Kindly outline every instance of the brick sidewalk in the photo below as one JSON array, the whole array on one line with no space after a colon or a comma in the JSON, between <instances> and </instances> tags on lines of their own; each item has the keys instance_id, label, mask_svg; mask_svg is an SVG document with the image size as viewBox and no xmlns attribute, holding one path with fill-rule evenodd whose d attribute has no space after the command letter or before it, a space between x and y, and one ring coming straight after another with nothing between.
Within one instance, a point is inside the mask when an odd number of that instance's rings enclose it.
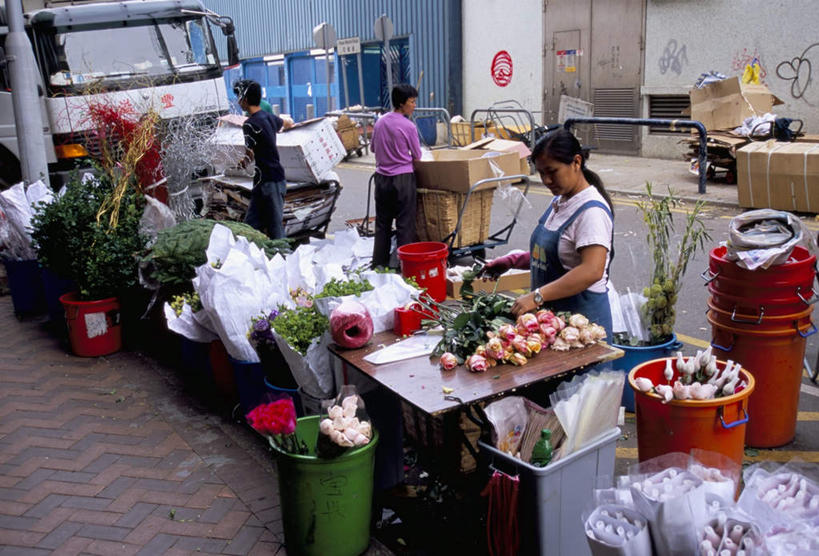
<instances>
[{"instance_id":1,"label":"brick sidewalk","mask_svg":"<svg viewBox=\"0 0 819 556\"><path fill-rule=\"evenodd\" d=\"M70 355L39 321L18 321L13 314L10 297L0 297L0 554L176 554L274 554L281 548L282 526L274 467L252 432L204 408L199 400L188 395L175 372L137 353L123 352L102 358L85 359Z\"/></svg>"}]
</instances>

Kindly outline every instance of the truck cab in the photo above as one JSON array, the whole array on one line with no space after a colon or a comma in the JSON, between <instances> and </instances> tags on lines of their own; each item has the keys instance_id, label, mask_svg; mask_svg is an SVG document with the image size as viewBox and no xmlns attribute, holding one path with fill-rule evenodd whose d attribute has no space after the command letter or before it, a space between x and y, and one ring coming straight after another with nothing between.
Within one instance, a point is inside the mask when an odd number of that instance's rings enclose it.
<instances>
[{"instance_id":1,"label":"truck cab","mask_svg":"<svg viewBox=\"0 0 819 556\"><path fill-rule=\"evenodd\" d=\"M94 128L87 108L93 104L114 107L121 113L137 118L152 108L164 120L194 115L203 116L202 121L216 123L216 118L229 110L228 98L211 29L215 26L228 36L233 62L239 63L231 21L205 9L198 0L147 0L72 2L40 0L23 0L25 25L38 68L49 171L53 187L58 188L78 162L95 155ZM19 154L7 70L0 72L0 189L19 180ZM0 0L0 48L8 31L4 10L5 2Z\"/></svg>"}]
</instances>

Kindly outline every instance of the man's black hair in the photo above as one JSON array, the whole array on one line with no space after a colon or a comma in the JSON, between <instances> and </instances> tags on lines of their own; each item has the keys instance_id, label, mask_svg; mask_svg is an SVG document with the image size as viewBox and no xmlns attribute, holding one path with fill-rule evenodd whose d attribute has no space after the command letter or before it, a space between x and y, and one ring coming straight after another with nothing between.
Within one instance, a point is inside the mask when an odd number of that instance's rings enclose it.
<instances>
[{"instance_id":1,"label":"man's black hair","mask_svg":"<svg viewBox=\"0 0 819 556\"><path fill-rule=\"evenodd\" d=\"M237 101L246 100L249 105L254 106L259 106L261 101L261 88L260 84L252 80L239 80L234 83L233 90L237 97Z\"/></svg>"},{"instance_id":2,"label":"man's black hair","mask_svg":"<svg viewBox=\"0 0 819 556\"><path fill-rule=\"evenodd\" d=\"M393 87L391 94L392 103L394 108L398 108L411 98L418 98L418 92L416 88L409 84L403 83Z\"/></svg>"}]
</instances>

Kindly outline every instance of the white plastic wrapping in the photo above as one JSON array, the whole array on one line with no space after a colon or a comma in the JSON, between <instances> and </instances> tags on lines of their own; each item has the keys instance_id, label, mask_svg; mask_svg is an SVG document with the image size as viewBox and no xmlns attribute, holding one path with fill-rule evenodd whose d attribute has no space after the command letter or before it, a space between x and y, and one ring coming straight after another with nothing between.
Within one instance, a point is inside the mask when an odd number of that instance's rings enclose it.
<instances>
[{"instance_id":1,"label":"white plastic wrapping","mask_svg":"<svg viewBox=\"0 0 819 556\"><path fill-rule=\"evenodd\" d=\"M647 521L639 512L627 506L614 504L601 504L585 520L584 527L588 543L593 556L647 556L651 554L651 541Z\"/></svg>"},{"instance_id":2,"label":"white plastic wrapping","mask_svg":"<svg viewBox=\"0 0 819 556\"><path fill-rule=\"evenodd\" d=\"M788 212L769 209L759 209L746 212L732 218L729 224L729 238L726 244L726 260L735 261L738 266L751 270L759 268L766 269L774 265L782 264L787 261L794 247L803 240L803 232L799 218Z\"/></svg>"}]
</instances>

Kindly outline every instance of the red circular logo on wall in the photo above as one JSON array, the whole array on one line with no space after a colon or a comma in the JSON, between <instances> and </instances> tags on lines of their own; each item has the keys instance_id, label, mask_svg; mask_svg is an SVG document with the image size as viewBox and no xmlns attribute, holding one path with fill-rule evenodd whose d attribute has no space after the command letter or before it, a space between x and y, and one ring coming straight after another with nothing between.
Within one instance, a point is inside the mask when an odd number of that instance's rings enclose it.
<instances>
[{"instance_id":1,"label":"red circular logo on wall","mask_svg":"<svg viewBox=\"0 0 819 556\"><path fill-rule=\"evenodd\" d=\"M511 81L513 70L513 65L511 56L507 51L504 50L497 52L493 59L491 67L491 72L492 78L495 84L501 87L507 86Z\"/></svg>"}]
</instances>

